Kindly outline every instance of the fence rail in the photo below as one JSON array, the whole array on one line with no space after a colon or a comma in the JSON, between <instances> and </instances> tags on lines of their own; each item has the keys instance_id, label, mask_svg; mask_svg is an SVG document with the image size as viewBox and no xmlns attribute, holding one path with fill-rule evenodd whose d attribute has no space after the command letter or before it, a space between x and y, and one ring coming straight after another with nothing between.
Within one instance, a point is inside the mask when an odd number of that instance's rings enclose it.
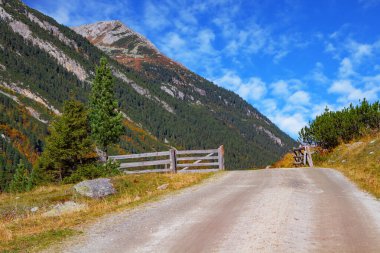
<instances>
[{"instance_id":1,"label":"fence rail","mask_svg":"<svg viewBox=\"0 0 380 253\"><path fill-rule=\"evenodd\" d=\"M160 172L173 172L173 173L189 171L188 169L191 167L208 167L206 171L219 170L224 170L224 147L222 144L218 149L198 150L179 150L171 149L170 151L135 154L113 156L109 156L109 160L126 160L157 157L161 158L157 160L126 162L120 164L120 169L125 169L143 167L162 165L165 165L165 169L158 169L135 171L127 171L126 173L134 174L135 173ZM188 156L190 155L198 155L196 156ZM205 154L205 157L200 155ZM167 167L171 167L168 170Z\"/></svg>"}]
</instances>

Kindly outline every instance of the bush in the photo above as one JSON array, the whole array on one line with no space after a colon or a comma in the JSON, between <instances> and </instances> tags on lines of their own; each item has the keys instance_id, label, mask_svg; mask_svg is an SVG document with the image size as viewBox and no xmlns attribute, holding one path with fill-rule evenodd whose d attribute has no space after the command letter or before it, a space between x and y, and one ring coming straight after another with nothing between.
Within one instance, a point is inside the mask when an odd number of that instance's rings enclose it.
<instances>
[{"instance_id":1,"label":"bush","mask_svg":"<svg viewBox=\"0 0 380 253\"><path fill-rule=\"evenodd\" d=\"M352 104L347 108L345 108L340 111L330 111L327 107L324 113L316 117L316 119L310 122L309 125L301 129L299 133L299 140L302 142L312 144L316 144L324 148L329 149L336 147L341 142L348 142L354 139L362 136L373 130L380 130L380 105L379 100L371 105L365 98L360 104L354 107Z\"/></svg>"},{"instance_id":2,"label":"bush","mask_svg":"<svg viewBox=\"0 0 380 253\"><path fill-rule=\"evenodd\" d=\"M21 159L19 163L17 166L13 179L10 184L9 190L13 193L23 192L27 191L31 189L31 182L29 172L27 168L25 166L22 160Z\"/></svg>"},{"instance_id":3,"label":"bush","mask_svg":"<svg viewBox=\"0 0 380 253\"><path fill-rule=\"evenodd\" d=\"M121 171L117 168L119 168L119 163L110 161L107 162L103 164L99 163L93 164L89 164L80 166L79 165L77 170L73 172L70 176L65 178L63 182L66 183L76 183L85 180L89 179L93 179L102 177L106 177L115 176L121 174Z\"/></svg>"}]
</instances>

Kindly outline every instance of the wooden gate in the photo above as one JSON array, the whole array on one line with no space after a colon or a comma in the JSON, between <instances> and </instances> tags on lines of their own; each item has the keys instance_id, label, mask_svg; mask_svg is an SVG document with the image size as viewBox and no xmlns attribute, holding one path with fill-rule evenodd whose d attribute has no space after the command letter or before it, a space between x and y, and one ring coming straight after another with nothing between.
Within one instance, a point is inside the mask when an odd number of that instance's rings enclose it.
<instances>
[{"instance_id":1,"label":"wooden gate","mask_svg":"<svg viewBox=\"0 0 380 253\"><path fill-rule=\"evenodd\" d=\"M200 170L205 172L211 171L224 170L224 147L222 144L218 149L198 150L178 150L172 149L168 151L137 154L122 155L114 156L109 156L109 160L130 161L120 163L120 169L126 170L125 173L130 174L156 172L171 172L175 173L179 172L182 173L189 172L200 171ZM142 167L153 167L160 166L164 168L147 169L143 170L128 171L128 169ZM144 161L135 161L129 162L132 160L140 160L144 158ZM155 160L146 160L149 158L155 158Z\"/></svg>"}]
</instances>

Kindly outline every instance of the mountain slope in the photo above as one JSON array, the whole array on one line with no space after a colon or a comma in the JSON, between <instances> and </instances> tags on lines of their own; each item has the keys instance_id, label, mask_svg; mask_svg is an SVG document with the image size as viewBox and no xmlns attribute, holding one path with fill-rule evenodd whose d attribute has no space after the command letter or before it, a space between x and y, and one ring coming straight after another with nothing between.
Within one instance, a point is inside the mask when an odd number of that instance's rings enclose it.
<instances>
[{"instance_id":1,"label":"mountain slope","mask_svg":"<svg viewBox=\"0 0 380 253\"><path fill-rule=\"evenodd\" d=\"M74 27L72 29L86 38L95 45L121 64L137 72L140 76L148 81L150 89L161 96L172 97L183 103L201 107L208 108L208 112L215 118L222 122L230 128L236 130L240 135L257 143L262 147L269 146L264 143L268 141L275 146L285 147L294 144L294 142L258 111L235 94L217 86L205 79L199 76L162 54L148 40L127 27L119 21L104 21L98 23ZM266 140L262 141L261 136L265 136Z\"/></svg>"},{"instance_id":2,"label":"mountain slope","mask_svg":"<svg viewBox=\"0 0 380 253\"><path fill-rule=\"evenodd\" d=\"M12 103L12 110L7 105L3 109L16 117L1 118L0 123L17 131L28 129L27 124L14 124L24 117L41 126L25 134L25 138L31 145L31 151L19 150L18 156L31 157L30 153L42 151L44 139L47 134L47 123L61 110L63 102L72 96L86 103L94 72L94 68L102 56L107 56L115 77L115 86L120 108L125 115L126 132L119 145L114 149L112 153L131 152L141 152L157 150L166 150L171 146L179 148L214 148L222 144L226 146L226 167L233 169L265 165L275 160L295 142L281 131L263 115L235 94L222 88L218 87L161 54L148 40L127 28L119 22L105 22L94 25L99 31L94 32L92 38L90 31L75 29L89 39L95 46L82 36L17 0L1 0L0 6L0 97ZM10 138L8 131L0 130L8 144L15 148L18 144ZM13 168L15 162L9 163L9 152L0 151L0 156ZM30 164L35 162L30 158Z\"/></svg>"}]
</instances>

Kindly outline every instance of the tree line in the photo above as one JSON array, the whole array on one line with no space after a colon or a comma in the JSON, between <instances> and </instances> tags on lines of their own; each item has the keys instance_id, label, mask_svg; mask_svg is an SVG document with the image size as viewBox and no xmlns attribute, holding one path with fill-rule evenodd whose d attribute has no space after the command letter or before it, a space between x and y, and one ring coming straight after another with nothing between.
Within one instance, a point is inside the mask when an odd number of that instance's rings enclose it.
<instances>
[{"instance_id":1,"label":"tree line","mask_svg":"<svg viewBox=\"0 0 380 253\"><path fill-rule=\"evenodd\" d=\"M301 129L299 133L299 141L310 144L316 144L326 149L330 149L339 145L340 143L345 142L345 143L374 131L378 131L380 128L380 102L378 101L371 104L364 98L358 105L354 106L351 103L348 107L338 111L331 111L326 107L324 112L309 123L309 125Z\"/></svg>"},{"instance_id":2,"label":"tree line","mask_svg":"<svg viewBox=\"0 0 380 253\"><path fill-rule=\"evenodd\" d=\"M20 192L30 190L34 185L49 182L74 182L88 178L93 178L118 173L117 164L99 162L99 155L104 156L103 160L107 161L107 150L110 145L118 142L120 137L124 132L124 127L122 123L122 115L118 108L118 103L113 92L114 86L113 79L110 68L105 58L101 58L100 64L96 69L96 74L93 81L88 106L79 101L74 99L70 99L64 102L62 115L56 116L49 127L49 135L46 139L45 149L30 173L23 160L20 160L8 190L12 192Z\"/></svg>"}]
</instances>

